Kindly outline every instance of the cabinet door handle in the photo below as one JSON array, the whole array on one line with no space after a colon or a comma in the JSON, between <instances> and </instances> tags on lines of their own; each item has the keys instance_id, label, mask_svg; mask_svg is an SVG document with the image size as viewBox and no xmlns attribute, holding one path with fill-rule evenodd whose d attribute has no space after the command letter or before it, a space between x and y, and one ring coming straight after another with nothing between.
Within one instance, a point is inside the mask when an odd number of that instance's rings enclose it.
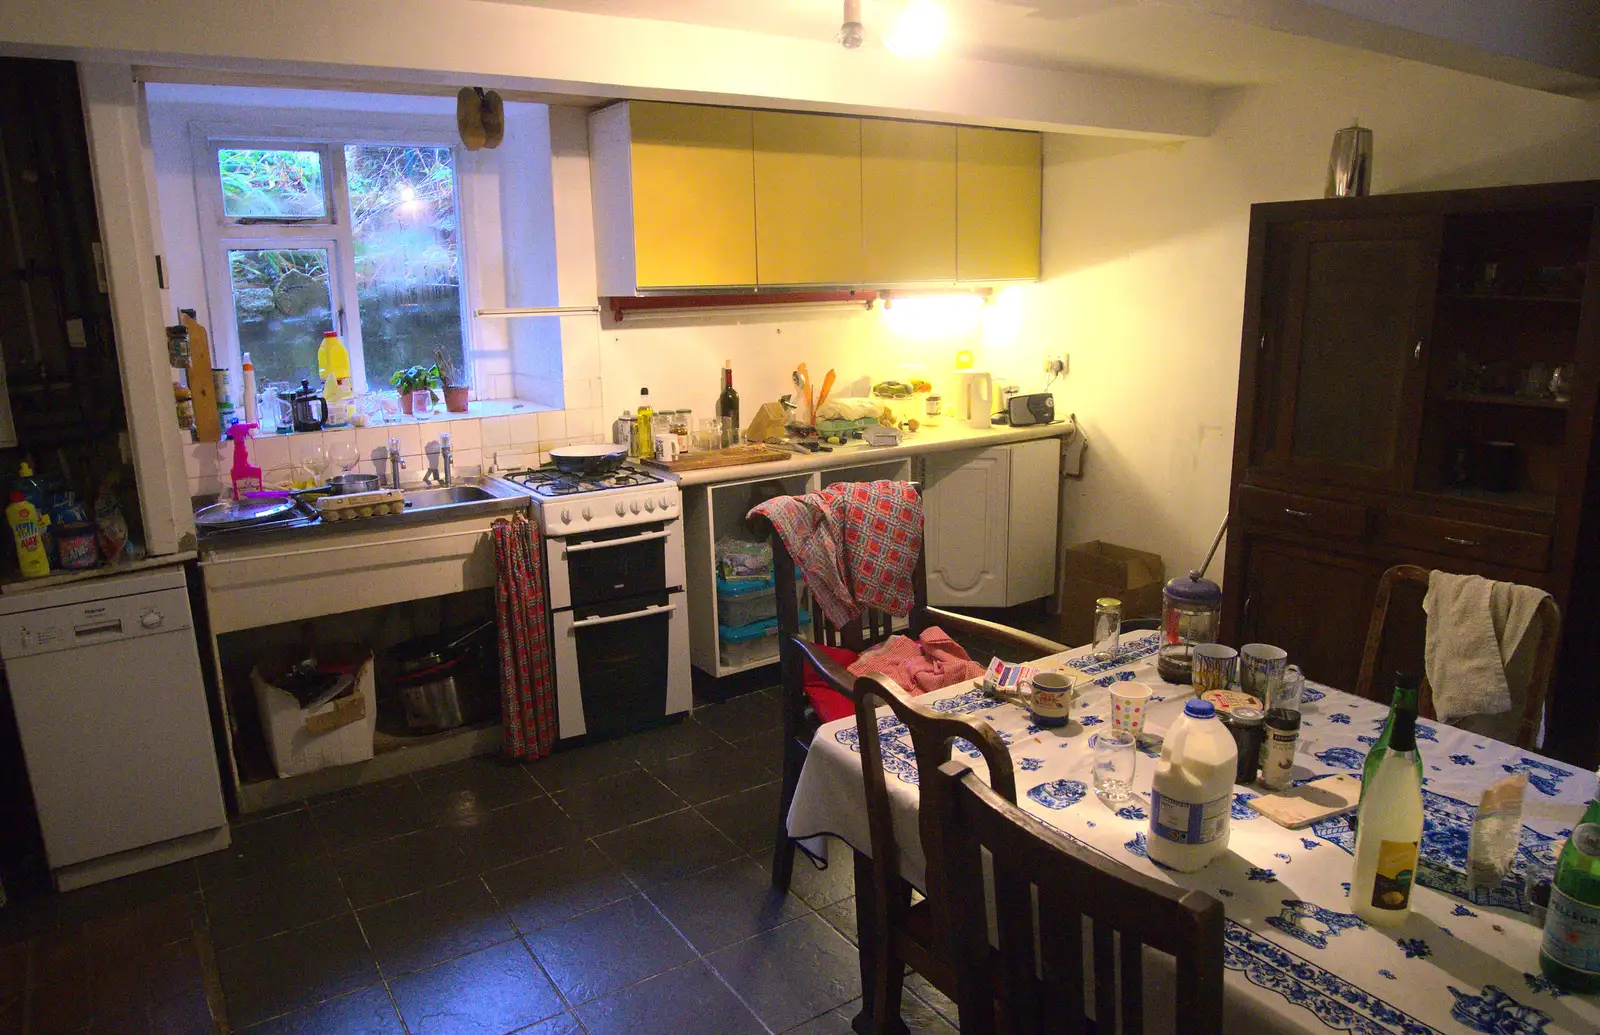
<instances>
[{"instance_id":1,"label":"cabinet door handle","mask_svg":"<svg viewBox=\"0 0 1600 1035\"><path fill-rule=\"evenodd\" d=\"M1420 359L1422 348L1422 342L1419 338L1414 347L1413 354L1413 361L1420 361Z\"/></svg>"},{"instance_id":2,"label":"cabinet door handle","mask_svg":"<svg viewBox=\"0 0 1600 1035\"><path fill-rule=\"evenodd\" d=\"M1312 512L1285 507L1282 512L1290 516L1301 518L1310 517Z\"/></svg>"},{"instance_id":3,"label":"cabinet door handle","mask_svg":"<svg viewBox=\"0 0 1600 1035\"><path fill-rule=\"evenodd\" d=\"M1477 547L1481 545L1479 541L1449 536L1444 536L1445 540L1452 544L1465 547Z\"/></svg>"}]
</instances>

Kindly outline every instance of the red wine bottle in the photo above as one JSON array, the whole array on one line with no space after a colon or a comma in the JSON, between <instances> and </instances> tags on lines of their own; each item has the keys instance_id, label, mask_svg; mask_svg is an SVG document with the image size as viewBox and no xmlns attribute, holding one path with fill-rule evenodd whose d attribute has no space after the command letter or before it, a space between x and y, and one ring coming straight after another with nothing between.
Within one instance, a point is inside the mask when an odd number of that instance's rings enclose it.
<instances>
[{"instance_id":1,"label":"red wine bottle","mask_svg":"<svg viewBox=\"0 0 1600 1035\"><path fill-rule=\"evenodd\" d=\"M716 405L716 413L723 421L722 444L724 448L738 445L741 440L739 397L733 386L731 360L725 360L723 375L723 389Z\"/></svg>"}]
</instances>

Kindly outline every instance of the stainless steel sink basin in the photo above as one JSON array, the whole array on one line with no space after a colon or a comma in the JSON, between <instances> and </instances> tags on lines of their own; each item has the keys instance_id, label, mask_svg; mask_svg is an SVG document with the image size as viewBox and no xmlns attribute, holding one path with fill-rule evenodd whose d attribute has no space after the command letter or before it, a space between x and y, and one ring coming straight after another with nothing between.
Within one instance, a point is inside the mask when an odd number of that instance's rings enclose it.
<instances>
[{"instance_id":1,"label":"stainless steel sink basin","mask_svg":"<svg viewBox=\"0 0 1600 1035\"><path fill-rule=\"evenodd\" d=\"M472 484L457 484L446 487L430 488L405 491L404 496L408 511L465 504L496 499L496 495L481 486Z\"/></svg>"}]
</instances>

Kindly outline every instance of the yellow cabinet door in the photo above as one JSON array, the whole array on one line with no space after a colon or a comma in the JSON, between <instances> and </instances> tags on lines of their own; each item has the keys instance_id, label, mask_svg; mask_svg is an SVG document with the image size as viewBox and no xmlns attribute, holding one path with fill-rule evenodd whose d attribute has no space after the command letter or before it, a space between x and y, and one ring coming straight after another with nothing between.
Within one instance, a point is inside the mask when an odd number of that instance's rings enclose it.
<instances>
[{"instance_id":1,"label":"yellow cabinet door","mask_svg":"<svg viewBox=\"0 0 1600 1035\"><path fill-rule=\"evenodd\" d=\"M755 210L758 281L762 286L858 284L862 278L861 120L851 117L759 111L754 113L755 173Z\"/></svg>"},{"instance_id":2,"label":"yellow cabinet door","mask_svg":"<svg viewBox=\"0 0 1600 1035\"><path fill-rule=\"evenodd\" d=\"M1037 279L1040 274L1042 139L1039 133L960 127L957 132L957 278L966 281L1015 280Z\"/></svg>"},{"instance_id":3,"label":"yellow cabinet door","mask_svg":"<svg viewBox=\"0 0 1600 1035\"><path fill-rule=\"evenodd\" d=\"M738 109L640 102L632 102L629 111L634 243L637 287L641 290L715 286L751 286L757 283L755 215L751 111Z\"/></svg>"},{"instance_id":4,"label":"yellow cabinet door","mask_svg":"<svg viewBox=\"0 0 1600 1035\"><path fill-rule=\"evenodd\" d=\"M871 119L861 121L863 276L868 284L949 281L956 279L956 166L957 132L954 126Z\"/></svg>"}]
</instances>

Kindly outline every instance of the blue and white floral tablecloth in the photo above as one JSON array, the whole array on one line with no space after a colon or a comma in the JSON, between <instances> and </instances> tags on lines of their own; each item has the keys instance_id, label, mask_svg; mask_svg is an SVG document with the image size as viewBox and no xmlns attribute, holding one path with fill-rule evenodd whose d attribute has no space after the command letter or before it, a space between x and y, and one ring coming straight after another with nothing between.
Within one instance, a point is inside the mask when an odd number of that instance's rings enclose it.
<instances>
[{"instance_id":1,"label":"blue and white floral tablecloth","mask_svg":"<svg viewBox=\"0 0 1600 1035\"><path fill-rule=\"evenodd\" d=\"M1135 799L1113 810L1093 794L1089 739L1109 715L1109 684L1134 678L1156 688L1147 726L1164 733L1193 691L1161 682L1154 669L1155 633L1128 640L1128 653L1114 665L1096 664L1079 650L1043 660L1040 667L1082 672L1095 680L1080 691L1069 726L1047 730L1031 723L1026 711L965 683L918 699L935 710L986 720L1011 747L1020 803L1026 810L1123 864L1217 896L1226 908L1226 1000L1231 1031L1393 1033L1472 1032L1500 1034L1600 1032L1600 997L1568 995L1550 986L1538 972L1539 931L1527 914L1518 876L1491 894L1469 895L1463 876L1470 818L1484 787L1511 772L1529 774L1524 833L1515 869L1554 864L1556 855L1595 788L1594 775L1511 746L1424 721L1417 725L1425 772L1424 860L1410 918L1396 929L1368 926L1347 905L1354 836L1344 818L1292 832L1257 814L1244 803L1257 790L1236 788L1229 853L1196 874L1176 874L1153 865L1146 856L1147 808L1155 757L1139 755ZM812 744L787 821L795 837L833 834L862 851L869 847L855 722L846 718L823 726ZM1385 718L1387 707L1309 683L1295 775L1309 779L1359 769ZM916 827L917 774L906 728L885 711L878 722L906 878L920 884L925 868ZM981 774L987 770L974 750L969 759ZM1167 1011L1151 1000L1152 1019Z\"/></svg>"}]
</instances>

